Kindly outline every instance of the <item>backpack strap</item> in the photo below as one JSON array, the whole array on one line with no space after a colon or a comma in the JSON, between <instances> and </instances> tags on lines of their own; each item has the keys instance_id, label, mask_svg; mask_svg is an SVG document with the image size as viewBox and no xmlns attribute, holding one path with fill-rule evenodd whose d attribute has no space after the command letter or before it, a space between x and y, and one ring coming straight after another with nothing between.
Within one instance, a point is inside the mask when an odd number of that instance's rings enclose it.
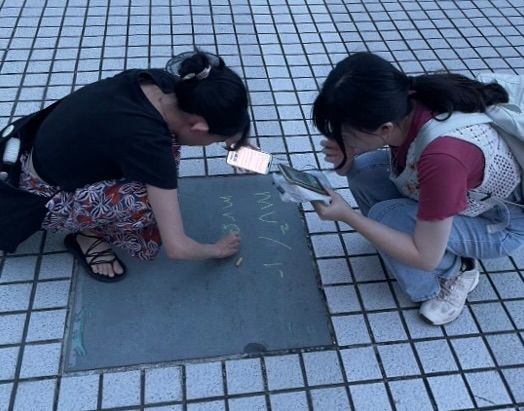
<instances>
[{"instance_id":1,"label":"backpack strap","mask_svg":"<svg viewBox=\"0 0 524 411\"><path fill-rule=\"evenodd\" d=\"M49 113L55 109L58 104L63 100L59 99L45 108L33 113L24 116L6 125L0 132L0 146L6 143L8 139L15 136L21 139L24 146L32 145L37 129Z\"/></svg>"},{"instance_id":2,"label":"backpack strap","mask_svg":"<svg viewBox=\"0 0 524 411\"><path fill-rule=\"evenodd\" d=\"M415 157L413 158L419 159L422 152L430 143L439 137L443 136L452 131L461 128L479 124L486 124L494 121L484 113L472 113L454 112L445 120L440 120L447 117L447 113L442 114L437 116L423 125L414 141L414 151Z\"/></svg>"}]
</instances>

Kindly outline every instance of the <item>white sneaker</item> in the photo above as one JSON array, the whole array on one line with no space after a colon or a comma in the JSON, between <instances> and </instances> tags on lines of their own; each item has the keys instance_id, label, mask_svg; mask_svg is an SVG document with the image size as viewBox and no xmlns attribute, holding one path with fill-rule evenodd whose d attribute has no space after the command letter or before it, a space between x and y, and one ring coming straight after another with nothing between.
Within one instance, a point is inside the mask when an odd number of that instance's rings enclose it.
<instances>
[{"instance_id":1,"label":"white sneaker","mask_svg":"<svg viewBox=\"0 0 524 411\"><path fill-rule=\"evenodd\" d=\"M479 281L479 272L475 263L469 260L469 267L464 267L455 278L447 280L441 279L441 289L438 295L434 298L423 302L420 308L419 313L425 320L434 325L441 325L446 324L454 320L459 316L463 309L468 295L477 285Z\"/></svg>"}]
</instances>

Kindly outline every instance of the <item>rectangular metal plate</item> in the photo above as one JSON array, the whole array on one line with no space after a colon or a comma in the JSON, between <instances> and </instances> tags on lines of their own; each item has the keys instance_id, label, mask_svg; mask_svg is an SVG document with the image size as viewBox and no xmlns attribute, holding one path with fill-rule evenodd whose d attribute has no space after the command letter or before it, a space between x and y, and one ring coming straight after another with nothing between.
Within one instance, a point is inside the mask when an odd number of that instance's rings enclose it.
<instances>
[{"instance_id":1,"label":"rectangular metal plate","mask_svg":"<svg viewBox=\"0 0 524 411\"><path fill-rule=\"evenodd\" d=\"M212 243L228 230L239 230L243 239L239 255L223 260L191 261L172 261L162 254L154 261L146 262L118 253L128 267L128 275L123 281L111 284L99 282L87 276L80 266L77 273L71 322L67 338L65 370L72 371L242 354L248 352L269 351L332 345L328 313L320 292L314 260L308 245L304 222L296 205L281 202L270 176L230 176L180 179L179 191L186 232L197 241ZM243 262L236 266L239 256Z\"/></svg>"}]
</instances>

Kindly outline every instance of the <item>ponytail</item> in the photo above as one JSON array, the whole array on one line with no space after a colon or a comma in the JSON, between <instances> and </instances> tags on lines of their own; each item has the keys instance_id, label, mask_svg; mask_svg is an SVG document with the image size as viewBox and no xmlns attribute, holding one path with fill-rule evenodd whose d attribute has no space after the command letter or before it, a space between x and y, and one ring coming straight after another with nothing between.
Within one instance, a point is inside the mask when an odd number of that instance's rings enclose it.
<instances>
[{"instance_id":1,"label":"ponytail","mask_svg":"<svg viewBox=\"0 0 524 411\"><path fill-rule=\"evenodd\" d=\"M471 79L459 74L447 73L439 73L437 74L426 74L414 77L409 77L410 87L413 93L411 97L418 101L427 107L435 114L450 113L454 111L459 111L468 113L475 112L484 112L488 106L496 104L508 102L509 98L505 89L498 84L494 83L487 84Z\"/></svg>"}]
</instances>

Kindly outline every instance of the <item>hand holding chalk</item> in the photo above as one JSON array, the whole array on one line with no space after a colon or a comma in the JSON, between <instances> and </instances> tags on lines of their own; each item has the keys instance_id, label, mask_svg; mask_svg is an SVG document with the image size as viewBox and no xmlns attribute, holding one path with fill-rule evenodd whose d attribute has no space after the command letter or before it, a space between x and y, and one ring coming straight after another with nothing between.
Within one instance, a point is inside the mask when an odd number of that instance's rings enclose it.
<instances>
[{"instance_id":1,"label":"hand holding chalk","mask_svg":"<svg viewBox=\"0 0 524 411\"><path fill-rule=\"evenodd\" d=\"M215 248L215 253L214 258L225 258L233 255L237 253L240 247L240 235L235 232L231 232L219 240L214 244Z\"/></svg>"}]
</instances>

